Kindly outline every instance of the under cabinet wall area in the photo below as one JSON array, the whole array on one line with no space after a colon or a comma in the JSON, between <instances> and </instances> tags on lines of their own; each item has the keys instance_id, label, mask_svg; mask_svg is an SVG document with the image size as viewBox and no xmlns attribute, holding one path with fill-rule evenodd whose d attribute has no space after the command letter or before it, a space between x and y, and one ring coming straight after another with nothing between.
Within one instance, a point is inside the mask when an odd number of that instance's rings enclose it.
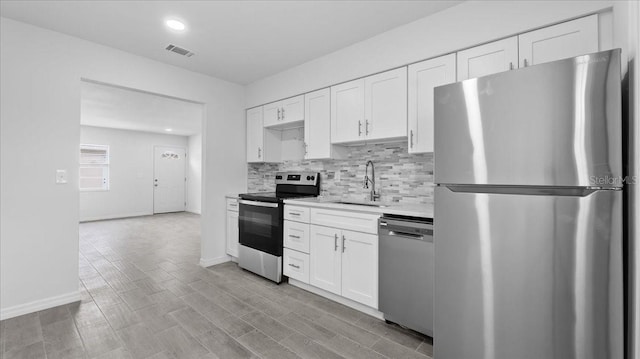
<instances>
[{"instance_id":1,"label":"under cabinet wall area","mask_svg":"<svg viewBox=\"0 0 640 359\"><path fill-rule=\"evenodd\" d=\"M273 102L247 110L247 163L277 163L285 161L328 159L340 159L353 149L346 147L389 142L406 141L409 154L433 152L433 89L438 86L454 82L603 50L599 43L599 14L588 16L504 38L434 58L338 84L331 87Z\"/></svg>"}]
</instances>

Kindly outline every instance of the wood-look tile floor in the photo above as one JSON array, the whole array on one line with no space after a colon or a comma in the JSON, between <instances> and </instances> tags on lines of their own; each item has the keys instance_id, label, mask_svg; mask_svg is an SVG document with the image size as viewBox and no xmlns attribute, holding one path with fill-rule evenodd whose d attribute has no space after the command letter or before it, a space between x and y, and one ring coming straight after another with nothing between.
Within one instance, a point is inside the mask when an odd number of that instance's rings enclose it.
<instances>
[{"instance_id":1,"label":"wood-look tile floor","mask_svg":"<svg viewBox=\"0 0 640 359\"><path fill-rule=\"evenodd\" d=\"M178 213L126 219L84 223L80 225L80 285L83 301L5 320L0 323L0 357L8 359L17 358L181 358L426 358L432 355L432 339L398 327L287 284L277 285L239 268L231 262L207 268L198 266L200 250L200 217L189 213Z\"/></svg>"}]
</instances>

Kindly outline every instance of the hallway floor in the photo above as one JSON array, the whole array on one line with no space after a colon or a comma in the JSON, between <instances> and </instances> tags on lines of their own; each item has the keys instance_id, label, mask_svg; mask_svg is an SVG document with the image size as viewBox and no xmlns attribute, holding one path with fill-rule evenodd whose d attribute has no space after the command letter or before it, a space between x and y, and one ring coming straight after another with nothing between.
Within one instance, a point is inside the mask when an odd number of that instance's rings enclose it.
<instances>
[{"instance_id":1,"label":"hallway floor","mask_svg":"<svg viewBox=\"0 0 640 359\"><path fill-rule=\"evenodd\" d=\"M177 213L125 219L82 223L80 227L80 272L82 301L6 320L0 322L0 358L155 358L343 358L426 358L432 355L432 339L398 327L287 284L277 285L241 269L231 262L207 268L200 267L200 216L188 213Z\"/></svg>"}]
</instances>

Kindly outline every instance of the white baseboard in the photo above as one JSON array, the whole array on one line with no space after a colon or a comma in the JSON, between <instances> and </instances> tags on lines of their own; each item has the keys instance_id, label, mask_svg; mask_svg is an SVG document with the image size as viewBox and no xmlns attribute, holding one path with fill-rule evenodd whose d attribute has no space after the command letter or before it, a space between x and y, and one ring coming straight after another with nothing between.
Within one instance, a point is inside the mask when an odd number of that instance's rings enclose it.
<instances>
[{"instance_id":1,"label":"white baseboard","mask_svg":"<svg viewBox=\"0 0 640 359\"><path fill-rule=\"evenodd\" d=\"M22 315L31 313L74 302L81 300L81 296L80 291L74 291L74 292L35 301L7 308L2 308L0 312L0 320L4 320Z\"/></svg>"},{"instance_id":2,"label":"white baseboard","mask_svg":"<svg viewBox=\"0 0 640 359\"><path fill-rule=\"evenodd\" d=\"M120 215L95 216L91 217L85 217L80 219L80 222L101 221L99 220L102 220L121 219L134 217L149 216L153 215L153 213L147 212L139 212L135 213L131 213Z\"/></svg>"},{"instance_id":3,"label":"white baseboard","mask_svg":"<svg viewBox=\"0 0 640 359\"><path fill-rule=\"evenodd\" d=\"M230 261L230 257L225 255L225 256L213 258L209 258L205 259L206 258L201 258L199 264L203 267L208 267Z\"/></svg>"},{"instance_id":4,"label":"white baseboard","mask_svg":"<svg viewBox=\"0 0 640 359\"><path fill-rule=\"evenodd\" d=\"M201 210L199 209L195 209L187 208L186 211L187 212L196 214L201 215Z\"/></svg>"},{"instance_id":5,"label":"white baseboard","mask_svg":"<svg viewBox=\"0 0 640 359\"><path fill-rule=\"evenodd\" d=\"M369 315L379 319L384 319L384 314L376 309L354 301L324 290L291 278L289 278L289 284L308 291L315 294L319 295L349 307Z\"/></svg>"}]
</instances>

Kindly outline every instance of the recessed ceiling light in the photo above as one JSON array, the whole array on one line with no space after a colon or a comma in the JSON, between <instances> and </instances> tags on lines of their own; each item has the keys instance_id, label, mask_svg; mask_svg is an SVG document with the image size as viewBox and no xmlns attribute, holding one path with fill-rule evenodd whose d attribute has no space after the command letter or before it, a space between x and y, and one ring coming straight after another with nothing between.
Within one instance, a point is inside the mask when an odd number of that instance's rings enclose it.
<instances>
[{"instance_id":1,"label":"recessed ceiling light","mask_svg":"<svg viewBox=\"0 0 640 359\"><path fill-rule=\"evenodd\" d=\"M170 132L172 132L174 130L170 128L165 128L165 131Z\"/></svg>"},{"instance_id":2,"label":"recessed ceiling light","mask_svg":"<svg viewBox=\"0 0 640 359\"><path fill-rule=\"evenodd\" d=\"M178 20L172 19L168 19L170 20L166 20L165 24L170 28L174 30L181 31L185 30L185 24L182 22Z\"/></svg>"}]
</instances>

